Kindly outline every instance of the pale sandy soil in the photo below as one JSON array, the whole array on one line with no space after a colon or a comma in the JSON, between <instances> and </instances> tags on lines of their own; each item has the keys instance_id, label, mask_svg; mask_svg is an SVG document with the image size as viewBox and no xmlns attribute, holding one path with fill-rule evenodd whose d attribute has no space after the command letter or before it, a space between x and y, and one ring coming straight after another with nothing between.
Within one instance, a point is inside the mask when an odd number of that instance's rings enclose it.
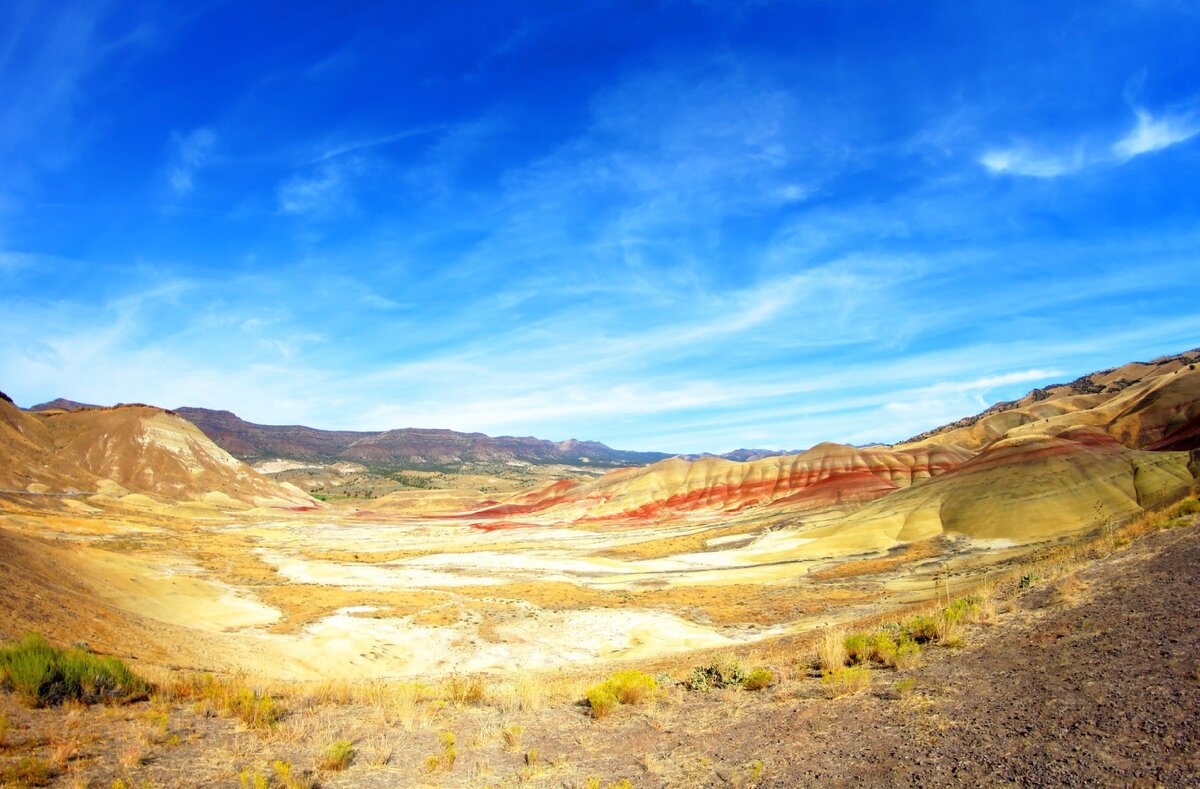
<instances>
[{"instance_id":1,"label":"pale sandy soil","mask_svg":"<svg viewBox=\"0 0 1200 789\"><path fill-rule=\"evenodd\" d=\"M1099 560L1078 564L1021 566L1035 578L1025 586L1014 577L995 591L995 613L967 629L955 647L927 646L921 664L903 671L874 667L869 687L854 695L831 700L811 664L813 643L797 639L770 650L738 649L746 665L766 665L775 673L775 684L765 690L694 691L673 682L646 704L620 707L611 717L597 721L579 701L585 688L613 669L597 667L577 676L523 672L490 675L476 701L450 701L444 688L420 692L408 702L398 686L339 686L290 686L281 700L285 713L277 728L254 730L200 702L163 697L126 706L29 710L0 693L0 714L8 726L0 745L0 771L32 757L50 764L53 785L107 787L119 779L129 786L236 786L279 774L275 762L285 762L293 774L323 787L609 787L624 779L636 787L949 786L1193 786L1200 780L1200 740L1194 718L1200 699L1200 624L1195 607L1186 605L1200 566L1200 527L1181 518ZM635 661L645 670L680 678L711 656L691 655L664 662ZM322 755L337 740L348 740L355 752L343 771L323 767ZM439 761L447 733L454 736L455 761Z\"/></svg>"},{"instance_id":2,"label":"pale sandy soil","mask_svg":"<svg viewBox=\"0 0 1200 789\"><path fill-rule=\"evenodd\" d=\"M765 529L754 516L692 517L671 524L630 527L523 528L488 532L471 528L470 521L361 514L331 507L315 513L235 512L197 505L168 506L144 496L125 495L115 500L93 495L88 505L99 512L16 512L0 517L0 527L41 538L69 538L76 547L63 557L100 602L163 629L164 640L195 640L187 665L285 679L405 677L441 672L555 668L737 646L857 617L891 604L924 600L975 581L989 564L1016 556L1032 547L992 541L943 540L928 560L896 562L874 542L858 545L825 526L837 513L828 512L792 527ZM843 565L854 571L831 579L810 580L809 573ZM144 656L135 645L123 645L122 654Z\"/></svg>"}]
</instances>

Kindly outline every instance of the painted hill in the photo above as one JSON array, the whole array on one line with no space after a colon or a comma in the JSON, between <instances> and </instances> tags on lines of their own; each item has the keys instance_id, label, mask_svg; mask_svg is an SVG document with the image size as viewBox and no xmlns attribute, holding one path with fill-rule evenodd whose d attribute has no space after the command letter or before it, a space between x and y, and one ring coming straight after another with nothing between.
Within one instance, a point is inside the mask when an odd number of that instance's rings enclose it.
<instances>
[{"instance_id":1,"label":"painted hill","mask_svg":"<svg viewBox=\"0 0 1200 789\"><path fill-rule=\"evenodd\" d=\"M1007 436L1028 435L1059 431L1071 426L1088 425L1102 428L1120 443L1133 448L1191 449L1200 448L1197 420L1200 416L1200 348L1185 353L1163 357L1147 362L1137 362L1083 376L1069 383L1035 389L1019 400L999 403L981 413L914 437L901 445L926 444L954 444L977 451Z\"/></svg>"},{"instance_id":2,"label":"painted hill","mask_svg":"<svg viewBox=\"0 0 1200 789\"><path fill-rule=\"evenodd\" d=\"M695 461L673 458L646 467L613 471L592 482L561 481L472 513L472 517L497 518L536 516L563 519L651 521L687 512L738 512L757 505L787 506L792 509L810 509L865 502L943 473L967 461L973 454L954 446L938 446L902 451L881 447L859 448L825 442L803 453L739 462L712 457Z\"/></svg>"},{"instance_id":3,"label":"painted hill","mask_svg":"<svg viewBox=\"0 0 1200 789\"><path fill-rule=\"evenodd\" d=\"M922 540L946 534L981 540L1024 542L1049 539L1082 531L1103 522L1119 521L1195 484L1185 452L1156 452L1126 448L1098 427L1071 427L1055 434L1028 434L996 441L973 458L928 483L901 491L869 504L823 530L805 536L818 539L828 553L833 546L844 546L847 552L859 552L865 548L888 549L900 543Z\"/></svg>"},{"instance_id":4,"label":"painted hill","mask_svg":"<svg viewBox=\"0 0 1200 789\"><path fill-rule=\"evenodd\" d=\"M506 461L584 463L605 466L641 465L669 457L664 453L621 451L597 442L571 440L555 442L529 437L493 437L480 433L462 433L450 430L409 428L377 432L329 431L300 426L275 426L254 424L241 419L231 412L183 406L176 411L197 426L217 444L235 456L245 459L275 458L330 461L345 460L412 466Z\"/></svg>"},{"instance_id":5,"label":"painted hill","mask_svg":"<svg viewBox=\"0 0 1200 789\"><path fill-rule=\"evenodd\" d=\"M1087 375L1071 383L1036 390L1020 401L1002 404L896 447L821 444L805 452L739 463L715 457L670 459L642 468L613 471L593 481L562 481L489 503L468 514L483 521L558 524L600 521L631 525L730 515L768 531L756 541L765 552L747 549L746 561L759 562L877 551L945 535L1020 543L1068 534L1131 515L1162 498L1175 495L1195 482L1197 444L1200 432L1200 350Z\"/></svg>"},{"instance_id":6,"label":"painted hill","mask_svg":"<svg viewBox=\"0 0 1200 789\"><path fill-rule=\"evenodd\" d=\"M261 506L310 506L314 503L308 495L291 485L280 484L256 472L228 454L178 414L145 405L24 412L6 399L0 401L0 450L4 461L0 468L0 488L38 492L73 492L140 493L175 501L205 500L218 503L233 502Z\"/></svg>"}]
</instances>

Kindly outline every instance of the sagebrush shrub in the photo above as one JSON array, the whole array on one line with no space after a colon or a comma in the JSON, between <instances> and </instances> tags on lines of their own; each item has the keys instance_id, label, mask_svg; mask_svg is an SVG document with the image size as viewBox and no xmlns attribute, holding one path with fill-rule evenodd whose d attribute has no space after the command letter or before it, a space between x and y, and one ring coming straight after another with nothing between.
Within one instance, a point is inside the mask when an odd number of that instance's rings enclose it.
<instances>
[{"instance_id":1,"label":"sagebrush shrub","mask_svg":"<svg viewBox=\"0 0 1200 789\"><path fill-rule=\"evenodd\" d=\"M18 695L26 704L36 707L59 703L70 699L86 702L130 700L146 697L150 689L150 684L137 675L119 658L97 655L79 648L61 649L52 646L40 635L28 634L18 643L0 648L0 683Z\"/></svg>"}]
</instances>

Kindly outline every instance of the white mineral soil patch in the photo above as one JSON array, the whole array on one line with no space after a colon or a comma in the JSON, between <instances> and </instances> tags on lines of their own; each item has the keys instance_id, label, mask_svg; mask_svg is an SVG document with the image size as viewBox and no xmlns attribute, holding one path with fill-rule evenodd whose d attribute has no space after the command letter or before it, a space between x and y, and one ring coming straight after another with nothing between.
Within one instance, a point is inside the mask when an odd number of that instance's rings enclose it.
<instances>
[{"instance_id":1,"label":"white mineral soil patch","mask_svg":"<svg viewBox=\"0 0 1200 789\"><path fill-rule=\"evenodd\" d=\"M286 679L401 677L453 671L472 671L555 668L564 665L629 658L643 658L685 650L720 647L763 638L782 631L762 631L733 638L665 612L638 610L545 611L531 605L518 606L524 615L496 627L494 640L482 640L470 615L456 625L432 627L412 624L408 618L371 618L355 615L361 607L347 608L312 625L297 635L250 634L247 654L253 655L251 669Z\"/></svg>"}]
</instances>

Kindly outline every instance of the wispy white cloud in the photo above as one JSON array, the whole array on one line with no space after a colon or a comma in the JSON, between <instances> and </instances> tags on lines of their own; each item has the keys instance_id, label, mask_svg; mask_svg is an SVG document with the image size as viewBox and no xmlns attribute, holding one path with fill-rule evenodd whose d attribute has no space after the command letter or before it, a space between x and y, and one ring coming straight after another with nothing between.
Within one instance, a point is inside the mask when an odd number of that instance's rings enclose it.
<instances>
[{"instance_id":1,"label":"wispy white cloud","mask_svg":"<svg viewBox=\"0 0 1200 789\"><path fill-rule=\"evenodd\" d=\"M1039 178L1052 178L1078 171L1095 161L1078 148L1069 155L1053 154L1033 151L1025 147L1013 147L1005 149L988 151L980 159L981 164L993 173L1017 175Z\"/></svg>"},{"instance_id":2,"label":"wispy white cloud","mask_svg":"<svg viewBox=\"0 0 1200 789\"><path fill-rule=\"evenodd\" d=\"M168 178L172 190L181 196L193 190L195 173L208 163L216 143L216 135L208 128L198 128L187 134L172 132L171 139L176 149L173 163L169 169Z\"/></svg>"},{"instance_id":3,"label":"wispy white cloud","mask_svg":"<svg viewBox=\"0 0 1200 789\"><path fill-rule=\"evenodd\" d=\"M1126 135L1106 146L1096 146L1084 141L1076 143L1067 151L1051 151L1024 144L988 150L979 159L980 164L993 173L1048 179L1068 175L1096 166L1121 164L1139 156L1155 152L1185 142L1200 133L1200 118L1193 112L1177 114L1167 113L1156 117L1147 110L1139 108L1135 110L1136 124Z\"/></svg>"},{"instance_id":4,"label":"wispy white cloud","mask_svg":"<svg viewBox=\"0 0 1200 789\"><path fill-rule=\"evenodd\" d=\"M280 183L276 191L279 210L284 214L326 216L333 214L346 207L350 200L347 183L347 168L338 163L328 162L317 167L315 172L308 174L297 174Z\"/></svg>"},{"instance_id":5,"label":"wispy white cloud","mask_svg":"<svg viewBox=\"0 0 1200 789\"><path fill-rule=\"evenodd\" d=\"M1196 114L1164 115L1156 118L1143 108L1136 111L1137 122L1134 128L1124 137L1113 144L1112 151L1118 158L1125 160L1141 155L1157 151L1186 141L1200 133L1200 118Z\"/></svg>"},{"instance_id":6,"label":"wispy white cloud","mask_svg":"<svg viewBox=\"0 0 1200 789\"><path fill-rule=\"evenodd\" d=\"M400 141L433 133L440 127L432 125L426 125L389 134L362 138L330 144L323 146L320 152L309 163L314 164L333 159L349 154L393 144Z\"/></svg>"}]
</instances>

